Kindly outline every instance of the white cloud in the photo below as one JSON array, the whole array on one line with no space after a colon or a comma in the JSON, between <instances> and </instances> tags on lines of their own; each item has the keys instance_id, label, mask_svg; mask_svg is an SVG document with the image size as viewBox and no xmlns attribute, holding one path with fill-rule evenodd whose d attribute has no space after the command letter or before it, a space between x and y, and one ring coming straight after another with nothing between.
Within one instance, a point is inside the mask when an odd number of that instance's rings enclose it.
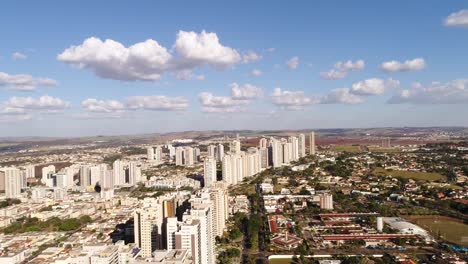
<instances>
[{"instance_id":1,"label":"white cloud","mask_svg":"<svg viewBox=\"0 0 468 264\"><path fill-rule=\"evenodd\" d=\"M334 80L341 79L345 78L350 71L359 71L365 68L365 64L364 60L358 60L354 62L350 60L347 61L340 61L334 64L333 68L326 72L321 72L320 75L323 79L330 80Z\"/></svg>"},{"instance_id":2,"label":"white cloud","mask_svg":"<svg viewBox=\"0 0 468 264\"><path fill-rule=\"evenodd\" d=\"M14 52L12 55L12 59L15 60L22 60L27 59L28 56L25 54L18 52Z\"/></svg>"},{"instance_id":3,"label":"white cloud","mask_svg":"<svg viewBox=\"0 0 468 264\"><path fill-rule=\"evenodd\" d=\"M350 60L344 62L340 62L342 61L336 63L334 66L334 68L341 71L345 71L347 72L352 71L356 71L364 69L365 65L365 62L362 60L358 60L354 62Z\"/></svg>"},{"instance_id":4,"label":"white cloud","mask_svg":"<svg viewBox=\"0 0 468 264\"><path fill-rule=\"evenodd\" d=\"M236 83L233 83L229 85L231 90L231 98L235 100L249 100L257 98L262 96L263 95L263 91L261 88L247 83L241 86Z\"/></svg>"},{"instance_id":5,"label":"white cloud","mask_svg":"<svg viewBox=\"0 0 468 264\"><path fill-rule=\"evenodd\" d=\"M250 74L251 76L258 77L262 75L263 73L261 70L257 69L253 69Z\"/></svg>"},{"instance_id":6,"label":"white cloud","mask_svg":"<svg viewBox=\"0 0 468 264\"><path fill-rule=\"evenodd\" d=\"M247 100L236 100L231 97L227 96L216 96L209 92L203 92L199 94L199 101L202 106L202 112L217 113L235 112L246 111L242 106L247 104L250 102Z\"/></svg>"},{"instance_id":7,"label":"white cloud","mask_svg":"<svg viewBox=\"0 0 468 264\"><path fill-rule=\"evenodd\" d=\"M243 54L243 63L248 63L260 60L262 57L263 56L259 55L253 51L249 50Z\"/></svg>"},{"instance_id":8,"label":"white cloud","mask_svg":"<svg viewBox=\"0 0 468 264\"><path fill-rule=\"evenodd\" d=\"M380 67L383 71L388 72L401 72L412 71L421 70L425 68L426 66L425 60L422 58L416 58L412 60L407 60L403 62L400 62L395 60L384 62L382 63Z\"/></svg>"},{"instance_id":9,"label":"white cloud","mask_svg":"<svg viewBox=\"0 0 468 264\"><path fill-rule=\"evenodd\" d=\"M35 111L39 110L42 113L51 113L51 112L55 113L70 107L70 103L59 98L53 97L45 95L38 98L28 97L12 97L7 101L3 103L4 107L11 113L25 113L28 111Z\"/></svg>"},{"instance_id":10,"label":"white cloud","mask_svg":"<svg viewBox=\"0 0 468 264\"><path fill-rule=\"evenodd\" d=\"M208 33L204 31L200 33L192 32L179 31L176 41L173 47L173 53L166 48L162 46L156 41L151 39L126 47L122 44L116 41L109 39L103 41L99 38L93 37L87 39L80 45L70 47L57 56L58 60L78 67L91 70L97 75L103 78L130 81L140 80L143 81L151 81L158 80L165 73L175 71L176 75L183 71L185 75L193 69L204 65L208 65L217 68L225 68L240 62L241 58L240 54L234 49L221 45L216 33Z\"/></svg>"},{"instance_id":11,"label":"white cloud","mask_svg":"<svg viewBox=\"0 0 468 264\"><path fill-rule=\"evenodd\" d=\"M223 68L238 63L241 59L240 53L234 49L220 44L218 37L216 33L208 33L204 31L200 33L192 32L179 31L174 47L183 60L183 64L187 64L191 66L196 66L206 64L218 68Z\"/></svg>"},{"instance_id":12,"label":"white cloud","mask_svg":"<svg viewBox=\"0 0 468 264\"><path fill-rule=\"evenodd\" d=\"M194 75L192 71L190 70L182 70L175 73L175 75L176 79L181 80L198 80L200 81L205 79L205 76L203 75Z\"/></svg>"},{"instance_id":13,"label":"white cloud","mask_svg":"<svg viewBox=\"0 0 468 264\"><path fill-rule=\"evenodd\" d=\"M446 83L434 82L425 87L418 83L414 84L412 88L400 91L399 93L388 100L388 103L397 104L403 103L420 104L468 104L468 79L460 79L447 82Z\"/></svg>"},{"instance_id":14,"label":"white cloud","mask_svg":"<svg viewBox=\"0 0 468 264\"><path fill-rule=\"evenodd\" d=\"M121 111L125 109L125 105L120 102L115 100L100 100L93 98L89 98L81 102L82 106L82 107L91 112L97 112L108 113L112 112Z\"/></svg>"},{"instance_id":15,"label":"white cloud","mask_svg":"<svg viewBox=\"0 0 468 264\"><path fill-rule=\"evenodd\" d=\"M468 10L464 9L457 12L455 12L451 14L445 19L444 23L446 26L450 26L457 27L455 26L464 27L468 27Z\"/></svg>"},{"instance_id":16,"label":"white cloud","mask_svg":"<svg viewBox=\"0 0 468 264\"><path fill-rule=\"evenodd\" d=\"M283 90L280 88L275 88L271 96L272 103L284 109L291 110L301 110L305 106L317 103L320 101L318 97L312 97L306 96L303 91L291 91Z\"/></svg>"},{"instance_id":17,"label":"white cloud","mask_svg":"<svg viewBox=\"0 0 468 264\"><path fill-rule=\"evenodd\" d=\"M296 55L295 57L293 57L287 61L286 62L287 67L292 70L297 69L297 68L299 64L299 59Z\"/></svg>"},{"instance_id":18,"label":"white cloud","mask_svg":"<svg viewBox=\"0 0 468 264\"><path fill-rule=\"evenodd\" d=\"M347 76L347 72L346 71L342 71L334 69L332 69L326 72L321 72L320 75L323 79L330 80L335 80L342 79Z\"/></svg>"},{"instance_id":19,"label":"white cloud","mask_svg":"<svg viewBox=\"0 0 468 264\"><path fill-rule=\"evenodd\" d=\"M346 88L340 88L332 90L327 94L327 95L322 98L321 97L320 103L325 104L358 104L363 102L362 98L352 93L351 93L350 89Z\"/></svg>"},{"instance_id":20,"label":"white cloud","mask_svg":"<svg viewBox=\"0 0 468 264\"><path fill-rule=\"evenodd\" d=\"M400 83L398 80L391 79L385 80L380 79L376 78L372 78L366 80L360 81L353 84L351 90L352 93L358 95L378 95L382 94L387 90L389 89L398 87Z\"/></svg>"},{"instance_id":21,"label":"white cloud","mask_svg":"<svg viewBox=\"0 0 468 264\"><path fill-rule=\"evenodd\" d=\"M177 111L186 110L188 106L188 100L183 97L178 97L156 96L134 96L126 99L126 106L128 109L135 110L139 109L143 110L166 111Z\"/></svg>"},{"instance_id":22,"label":"white cloud","mask_svg":"<svg viewBox=\"0 0 468 264\"><path fill-rule=\"evenodd\" d=\"M48 86L48 87L57 85L57 81L47 78L36 78L30 75L26 74L11 75L0 71L0 86L4 86L8 89L20 91L31 91L35 90L39 86Z\"/></svg>"}]
</instances>

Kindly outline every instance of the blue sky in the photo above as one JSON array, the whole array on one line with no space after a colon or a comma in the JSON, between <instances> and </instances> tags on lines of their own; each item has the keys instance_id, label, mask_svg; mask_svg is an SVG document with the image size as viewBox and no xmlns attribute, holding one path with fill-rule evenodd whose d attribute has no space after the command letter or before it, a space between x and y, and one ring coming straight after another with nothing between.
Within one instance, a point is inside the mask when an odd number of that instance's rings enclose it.
<instances>
[{"instance_id":1,"label":"blue sky","mask_svg":"<svg viewBox=\"0 0 468 264\"><path fill-rule=\"evenodd\" d=\"M54 136L111 135L191 130L332 128L347 127L424 126L468 126L468 6L461 1L304 1L287 4L283 1L85 1L74 2L54 1L3 1L0 10L0 136Z\"/></svg>"}]
</instances>

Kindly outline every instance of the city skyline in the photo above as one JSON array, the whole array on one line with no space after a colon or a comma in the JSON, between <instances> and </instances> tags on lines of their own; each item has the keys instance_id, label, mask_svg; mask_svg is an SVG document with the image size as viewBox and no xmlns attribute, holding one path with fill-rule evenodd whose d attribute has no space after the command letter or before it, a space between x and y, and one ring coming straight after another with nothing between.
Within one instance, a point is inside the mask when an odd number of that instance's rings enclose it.
<instances>
[{"instance_id":1,"label":"city skyline","mask_svg":"<svg viewBox=\"0 0 468 264\"><path fill-rule=\"evenodd\" d=\"M118 3L111 7L105 3L82 2L65 4L48 2L22 4L8 1L0 13L0 23L11 26L0 28L3 41L0 50L0 136L80 136L136 134L194 130L303 129L409 126L468 126L468 77L465 71L468 62L463 60L467 42L468 11L463 4L426 1L379 3L368 1L353 3L298 3L286 6L275 3L219 3L208 1L197 3L156 3L145 1L138 4Z\"/></svg>"}]
</instances>

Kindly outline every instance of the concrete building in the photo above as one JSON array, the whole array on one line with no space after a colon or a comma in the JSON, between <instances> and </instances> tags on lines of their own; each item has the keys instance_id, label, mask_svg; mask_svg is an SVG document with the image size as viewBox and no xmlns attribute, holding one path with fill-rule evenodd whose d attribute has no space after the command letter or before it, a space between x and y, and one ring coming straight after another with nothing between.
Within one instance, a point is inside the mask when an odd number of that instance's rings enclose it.
<instances>
[{"instance_id":1,"label":"concrete building","mask_svg":"<svg viewBox=\"0 0 468 264\"><path fill-rule=\"evenodd\" d=\"M217 180L216 161L216 160L213 156L209 156L205 158L204 163L204 185L205 187L209 187L213 185Z\"/></svg>"},{"instance_id":2,"label":"concrete building","mask_svg":"<svg viewBox=\"0 0 468 264\"><path fill-rule=\"evenodd\" d=\"M315 134L314 132L310 132L309 137L309 147L310 153L311 155L315 155L316 153L315 138Z\"/></svg>"}]
</instances>

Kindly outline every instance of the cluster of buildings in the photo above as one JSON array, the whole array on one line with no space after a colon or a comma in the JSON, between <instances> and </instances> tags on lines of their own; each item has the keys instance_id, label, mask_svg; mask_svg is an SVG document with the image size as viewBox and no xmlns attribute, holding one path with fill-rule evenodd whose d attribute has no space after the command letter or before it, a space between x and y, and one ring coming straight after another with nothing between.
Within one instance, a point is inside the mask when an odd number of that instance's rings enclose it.
<instances>
[{"instance_id":1,"label":"cluster of buildings","mask_svg":"<svg viewBox=\"0 0 468 264\"><path fill-rule=\"evenodd\" d=\"M245 151L241 151L241 144L239 140L234 140L229 143L229 152L224 153L224 145L221 144L208 146L208 153L207 157L204 161L204 176L205 184L210 184L216 180L216 168L217 162L221 162L222 180L227 183L234 185L243 181L244 178L250 177L270 167L280 167L284 165L288 165L292 162L296 161L306 156L306 138L304 134L299 134L298 137L292 136L286 138L279 139L272 137L269 139L261 138L258 147L250 147ZM315 154L315 135L312 131L309 135L309 150L310 154Z\"/></svg>"},{"instance_id":2,"label":"cluster of buildings","mask_svg":"<svg viewBox=\"0 0 468 264\"><path fill-rule=\"evenodd\" d=\"M220 182L215 182L212 186L204 188L188 199L187 194L179 193L172 193L156 198L148 198L144 199L141 205L134 213L134 227L135 244L139 251L139 258L144 259L149 262L153 261L156 255L161 255L161 251L171 255L176 251L182 251L187 252L193 263L198 264L211 263L215 263L216 259L215 250L215 236L222 236L229 213L228 208L228 203L227 184Z\"/></svg>"}]
</instances>

